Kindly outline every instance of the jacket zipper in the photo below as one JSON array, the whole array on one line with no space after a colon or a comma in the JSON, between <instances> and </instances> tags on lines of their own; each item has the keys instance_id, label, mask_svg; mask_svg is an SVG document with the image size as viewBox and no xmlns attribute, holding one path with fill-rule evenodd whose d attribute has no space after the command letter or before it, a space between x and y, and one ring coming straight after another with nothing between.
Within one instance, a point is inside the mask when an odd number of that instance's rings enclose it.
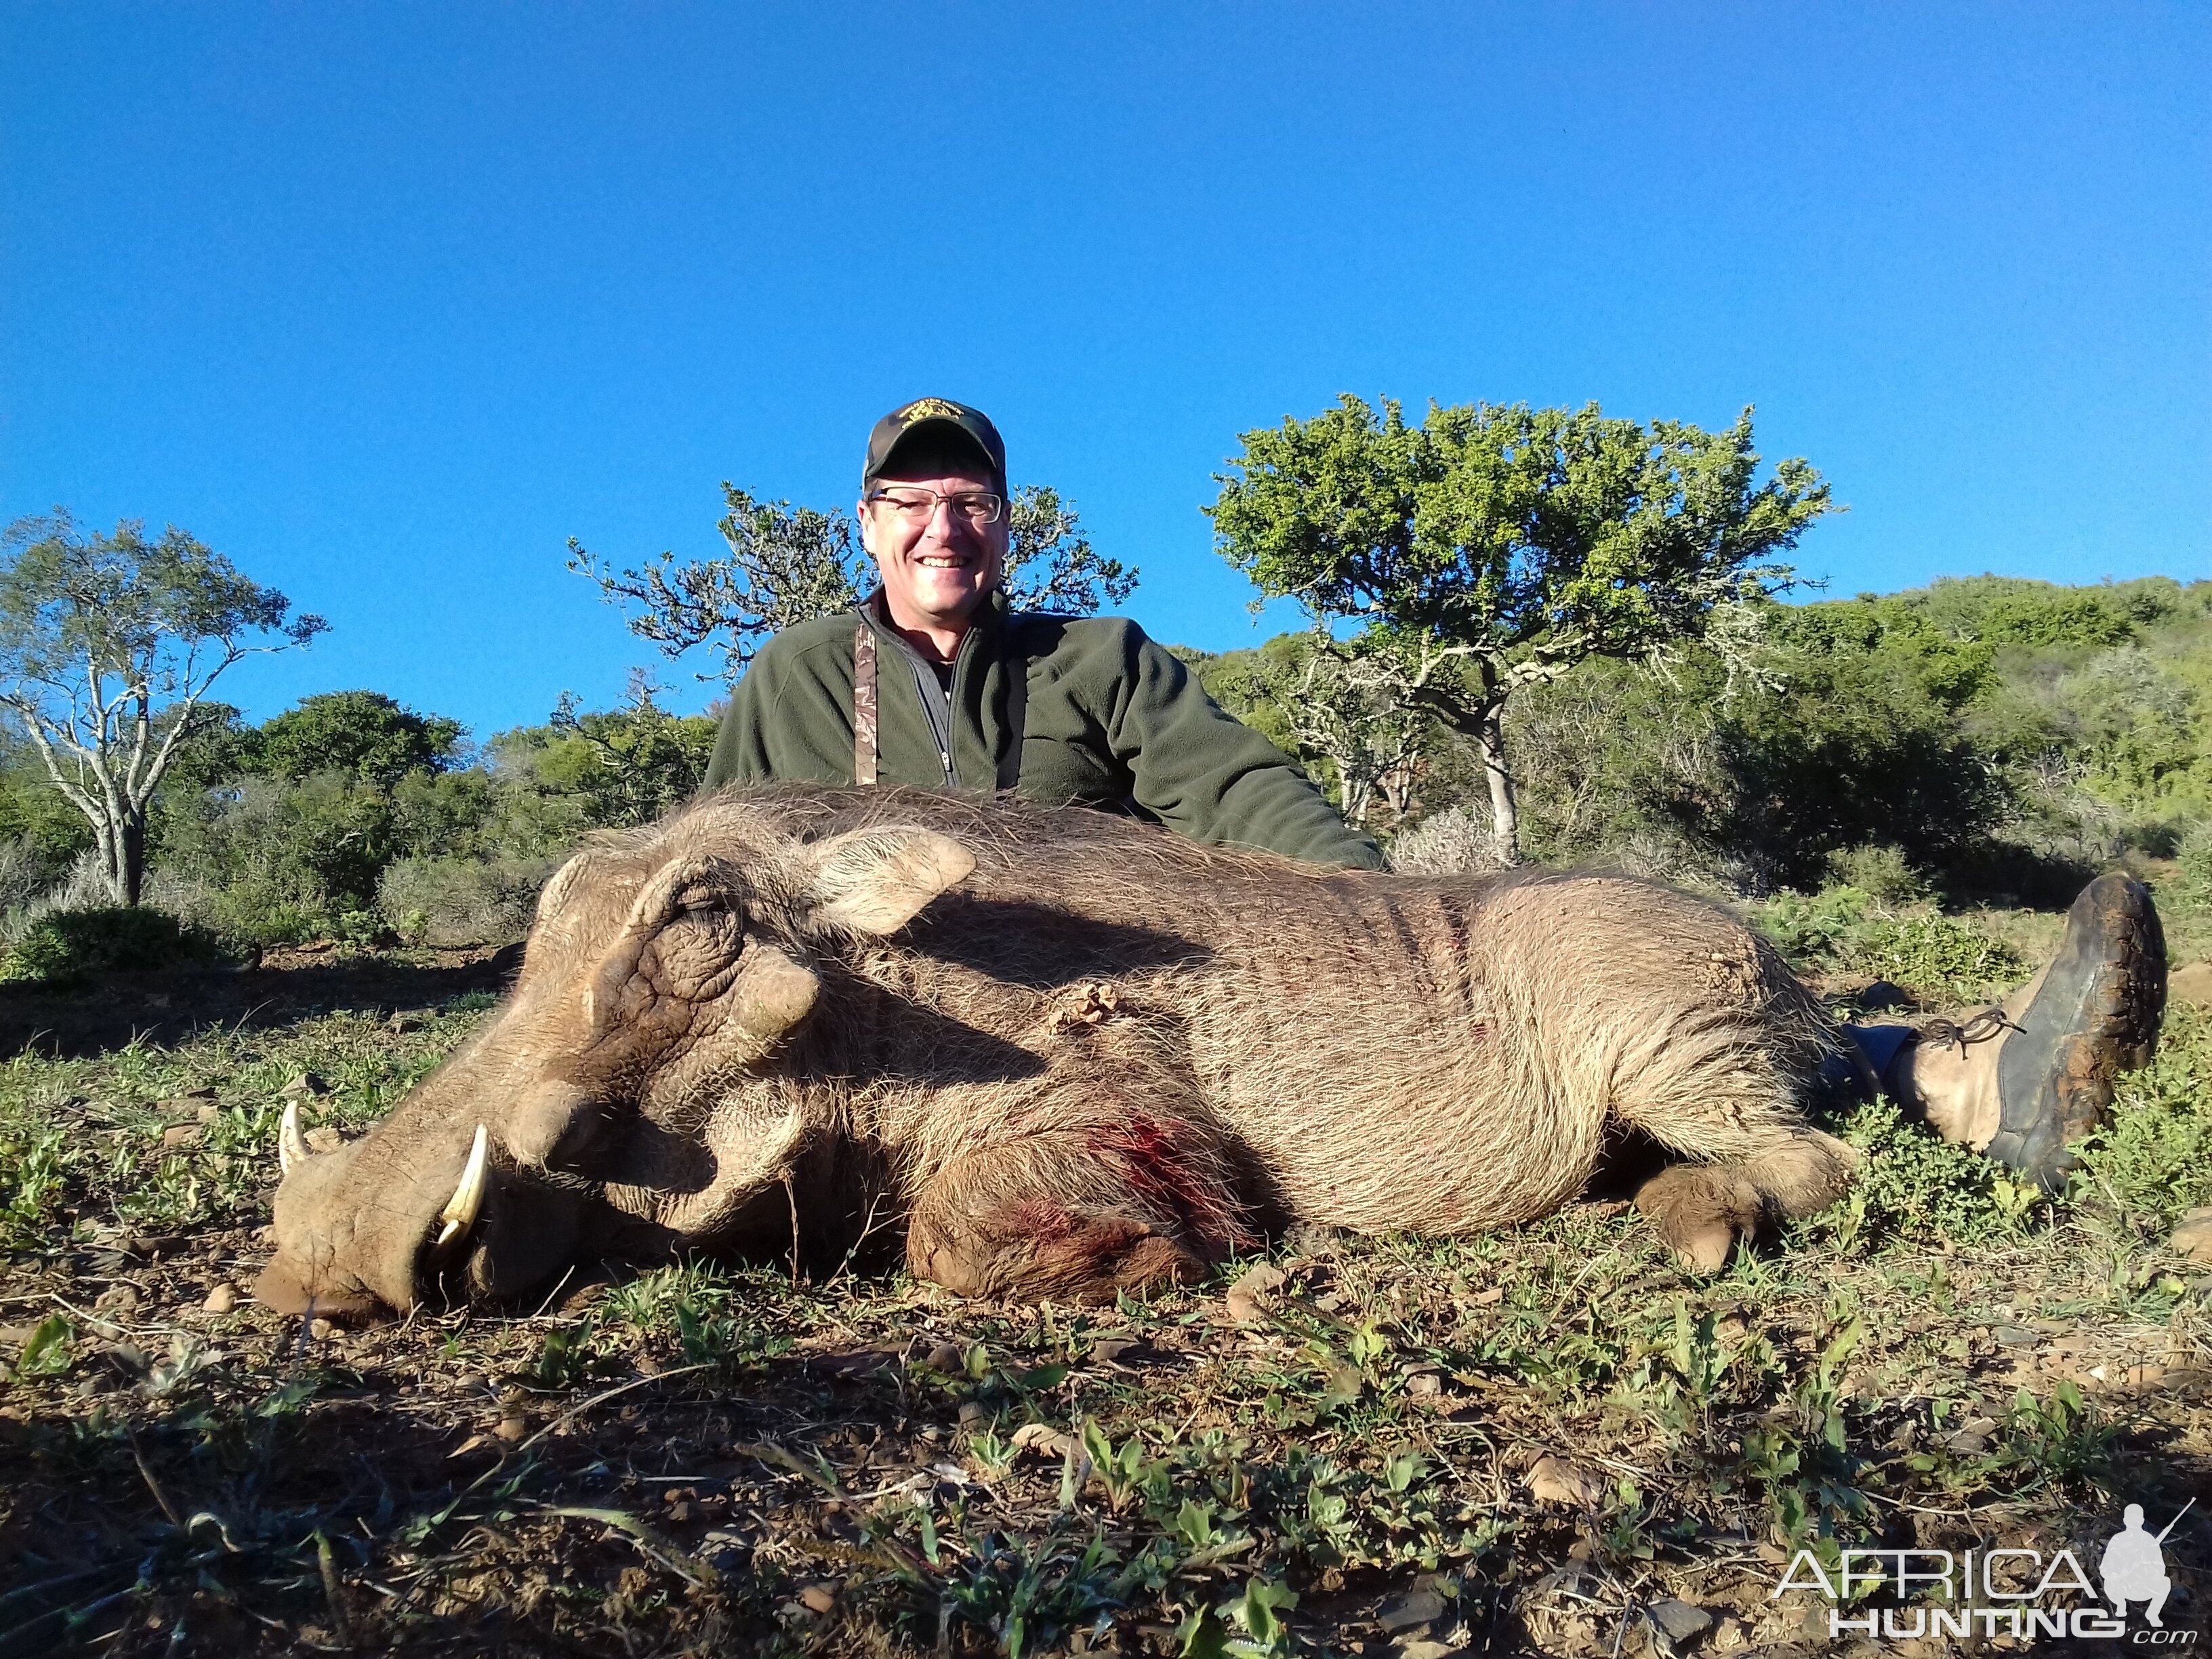
<instances>
[{"instance_id":1,"label":"jacket zipper","mask_svg":"<svg viewBox=\"0 0 2212 1659\"><path fill-rule=\"evenodd\" d=\"M952 753L953 691L939 684L933 669L901 635L877 625L872 617L867 618L878 635L906 655L913 672L922 708L938 748L946 787L958 789L959 784ZM955 689L957 684L958 663L966 657L975 631L972 627L963 639L955 663Z\"/></svg>"}]
</instances>

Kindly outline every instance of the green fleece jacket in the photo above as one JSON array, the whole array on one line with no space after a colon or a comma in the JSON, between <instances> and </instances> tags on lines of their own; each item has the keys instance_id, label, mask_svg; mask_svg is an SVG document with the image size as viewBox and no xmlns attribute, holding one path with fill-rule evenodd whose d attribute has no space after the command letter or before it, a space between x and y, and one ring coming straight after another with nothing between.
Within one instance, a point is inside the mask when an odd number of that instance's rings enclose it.
<instances>
[{"instance_id":1,"label":"green fleece jacket","mask_svg":"<svg viewBox=\"0 0 2212 1659\"><path fill-rule=\"evenodd\" d=\"M998 595L961 643L947 692L935 669L883 622L879 601L784 630L758 652L737 688L720 731L706 785L784 781L854 782L854 633L863 616L877 635L879 782L981 792L1012 787L1024 799L1054 805L1074 803L1130 812L1201 842L1256 848L1321 864L1378 869L1382 860L1374 842L1348 828L1297 767L1261 735L1221 712L1182 663L1127 619L1011 613ZM1015 674L1022 675L1023 697L1009 699Z\"/></svg>"}]
</instances>

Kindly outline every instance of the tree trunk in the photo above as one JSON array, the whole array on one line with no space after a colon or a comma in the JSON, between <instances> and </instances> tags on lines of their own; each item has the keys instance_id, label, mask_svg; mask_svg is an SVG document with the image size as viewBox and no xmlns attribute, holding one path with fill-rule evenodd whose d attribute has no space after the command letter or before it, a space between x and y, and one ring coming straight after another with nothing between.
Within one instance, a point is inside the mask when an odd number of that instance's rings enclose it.
<instances>
[{"instance_id":1,"label":"tree trunk","mask_svg":"<svg viewBox=\"0 0 2212 1659\"><path fill-rule=\"evenodd\" d=\"M143 882L145 845L145 819L143 811L126 811L118 836L122 859L120 890L121 902L126 907L137 907L141 902Z\"/></svg>"},{"instance_id":2,"label":"tree trunk","mask_svg":"<svg viewBox=\"0 0 2212 1659\"><path fill-rule=\"evenodd\" d=\"M95 822L96 843L106 891L106 902L115 905L126 905L125 859L119 825L112 821Z\"/></svg>"},{"instance_id":3,"label":"tree trunk","mask_svg":"<svg viewBox=\"0 0 2212 1659\"><path fill-rule=\"evenodd\" d=\"M1484 713L1475 735L1488 787L1492 818L1493 840L1498 860L1506 866L1516 865L1521 861L1517 839L1517 814L1513 781L1505 759L1502 702L1494 704Z\"/></svg>"}]
</instances>

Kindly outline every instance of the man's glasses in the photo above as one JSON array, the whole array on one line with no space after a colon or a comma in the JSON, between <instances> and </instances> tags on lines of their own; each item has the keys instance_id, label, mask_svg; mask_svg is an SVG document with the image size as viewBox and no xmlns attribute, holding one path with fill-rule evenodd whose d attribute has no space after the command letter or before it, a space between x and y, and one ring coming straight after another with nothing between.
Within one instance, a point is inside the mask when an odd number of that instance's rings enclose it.
<instances>
[{"instance_id":1,"label":"man's glasses","mask_svg":"<svg viewBox=\"0 0 2212 1659\"><path fill-rule=\"evenodd\" d=\"M870 501L888 506L902 521L913 525L926 525L933 515L938 501L947 502L953 514L978 529L997 523L1005 511L1005 498L995 492L970 491L941 494L923 487L881 488L868 498Z\"/></svg>"}]
</instances>

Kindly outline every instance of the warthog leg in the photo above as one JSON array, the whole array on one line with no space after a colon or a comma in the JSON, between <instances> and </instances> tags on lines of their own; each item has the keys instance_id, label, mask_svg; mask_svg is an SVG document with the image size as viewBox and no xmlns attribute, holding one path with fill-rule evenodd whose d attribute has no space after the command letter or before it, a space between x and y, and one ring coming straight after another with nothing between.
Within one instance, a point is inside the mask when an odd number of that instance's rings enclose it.
<instances>
[{"instance_id":1,"label":"warthog leg","mask_svg":"<svg viewBox=\"0 0 2212 1659\"><path fill-rule=\"evenodd\" d=\"M1636 1194L1635 1206L1691 1267L1707 1273L1722 1267L1736 1237L1750 1236L1767 1220L1811 1213L1837 1200L1848 1185L1858 1158L1849 1146L1824 1134L1808 1130L1776 1141L1754 1156L1717 1164L1676 1165L1646 1181Z\"/></svg>"},{"instance_id":2,"label":"warthog leg","mask_svg":"<svg viewBox=\"0 0 2212 1659\"><path fill-rule=\"evenodd\" d=\"M938 1174L920 1194L908 1229L908 1258L912 1272L963 1295L1085 1303L1109 1302L1118 1291L1193 1279L1243 1236L1231 1194L1201 1132L1138 1113L1111 1127L1027 1135L961 1155Z\"/></svg>"}]
</instances>

